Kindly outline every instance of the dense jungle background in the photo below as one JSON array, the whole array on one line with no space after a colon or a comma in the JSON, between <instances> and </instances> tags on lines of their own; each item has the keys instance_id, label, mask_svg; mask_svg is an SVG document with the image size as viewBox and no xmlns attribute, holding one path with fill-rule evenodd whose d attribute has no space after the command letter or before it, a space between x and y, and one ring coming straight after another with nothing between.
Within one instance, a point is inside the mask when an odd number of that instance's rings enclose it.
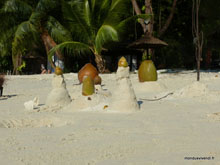
<instances>
[{"instance_id":1,"label":"dense jungle background","mask_svg":"<svg viewBox=\"0 0 220 165\"><path fill-rule=\"evenodd\" d=\"M192 34L192 7L193 1L189 0L103 0L96 1L94 0L59 0L55 1L49 0L0 0L0 73L27 74L35 74L41 72L41 63L47 67L50 55L54 53L60 60L64 61L64 72L77 72L85 63L90 62L97 66L99 71L108 72L114 72L117 66L117 60L119 56L127 56L132 63L132 58L137 57L137 66L142 58L143 51L129 48L127 46L145 35L140 21L149 19L145 14L151 14L151 24L153 24L152 35L166 42L169 46L154 48L152 52L152 57L157 69L172 69L176 68L187 69L196 69L195 46L195 39ZM220 69L220 1L216 0L205 1L203 0L200 5L199 12L199 28L204 33L201 64L202 69ZM135 10L134 2L137 4L141 12L139 16ZM147 13L146 9L149 4L152 9L151 13ZM105 70L102 69L105 64Z\"/></svg>"}]
</instances>

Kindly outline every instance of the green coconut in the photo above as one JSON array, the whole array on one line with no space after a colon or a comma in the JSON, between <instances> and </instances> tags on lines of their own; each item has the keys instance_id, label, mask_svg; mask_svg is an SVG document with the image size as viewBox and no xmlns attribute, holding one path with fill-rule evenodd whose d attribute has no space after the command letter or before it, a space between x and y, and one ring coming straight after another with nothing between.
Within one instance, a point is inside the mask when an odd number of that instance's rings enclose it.
<instances>
[{"instance_id":1,"label":"green coconut","mask_svg":"<svg viewBox=\"0 0 220 165\"><path fill-rule=\"evenodd\" d=\"M83 80L82 89L82 95L86 96L91 95L95 92L94 81L90 76L84 76Z\"/></svg>"},{"instance_id":2,"label":"green coconut","mask_svg":"<svg viewBox=\"0 0 220 165\"><path fill-rule=\"evenodd\" d=\"M155 66L152 60L146 60L142 61L142 62L138 70L138 74L139 80L140 82L151 81L157 81L157 71Z\"/></svg>"}]
</instances>

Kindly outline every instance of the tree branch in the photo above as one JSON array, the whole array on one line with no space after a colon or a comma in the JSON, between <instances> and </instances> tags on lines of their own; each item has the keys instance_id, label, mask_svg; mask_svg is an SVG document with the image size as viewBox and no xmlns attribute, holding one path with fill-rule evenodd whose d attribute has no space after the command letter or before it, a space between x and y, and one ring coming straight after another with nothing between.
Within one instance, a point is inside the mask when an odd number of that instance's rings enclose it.
<instances>
[{"instance_id":1,"label":"tree branch","mask_svg":"<svg viewBox=\"0 0 220 165\"><path fill-rule=\"evenodd\" d=\"M137 0L131 0L133 7L135 11L136 15L140 15L141 13L141 11L136 1ZM140 19L140 22L139 22L141 25L144 32L144 34L147 30L146 26L143 19Z\"/></svg>"},{"instance_id":2,"label":"tree branch","mask_svg":"<svg viewBox=\"0 0 220 165\"><path fill-rule=\"evenodd\" d=\"M154 18L153 13L152 5L151 0L145 0L145 13L147 14L151 14L152 16L148 25L147 26L147 30L150 35L152 35L153 31Z\"/></svg>"},{"instance_id":3,"label":"tree branch","mask_svg":"<svg viewBox=\"0 0 220 165\"><path fill-rule=\"evenodd\" d=\"M177 0L173 0L173 3L172 8L170 12L170 14L165 24L161 30L159 32L159 37L162 36L169 26L173 18L176 6Z\"/></svg>"}]
</instances>

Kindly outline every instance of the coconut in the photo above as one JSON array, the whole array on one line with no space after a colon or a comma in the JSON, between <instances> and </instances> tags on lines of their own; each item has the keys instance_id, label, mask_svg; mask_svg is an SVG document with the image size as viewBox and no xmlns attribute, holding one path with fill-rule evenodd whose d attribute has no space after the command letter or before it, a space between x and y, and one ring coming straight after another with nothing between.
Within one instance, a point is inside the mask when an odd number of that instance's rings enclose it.
<instances>
[{"instance_id":1,"label":"coconut","mask_svg":"<svg viewBox=\"0 0 220 165\"><path fill-rule=\"evenodd\" d=\"M128 65L127 61L125 57L121 57L119 61L118 62L118 67L128 67Z\"/></svg>"},{"instance_id":2,"label":"coconut","mask_svg":"<svg viewBox=\"0 0 220 165\"><path fill-rule=\"evenodd\" d=\"M55 74L58 75L62 75L63 73L62 69L60 67L56 67L55 70Z\"/></svg>"},{"instance_id":3,"label":"coconut","mask_svg":"<svg viewBox=\"0 0 220 165\"><path fill-rule=\"evenodd\" d=\"M140 82L151 81L157 81L157 71L155 66L152 60L146 60L142 61L142 62L138 70L138 74L139 80Z\"/></svg>"},{"instance_id":4,"label":"coconut","mask_svg":"<svg viewBox=\"0 0 220 165\"><path fill-rule=\"evenodd\" d=\"M82 91L82 95L86 96L91 95L95 92L94 81L90 76L84 76L83 80Z\"/></svg>"},{"instance_id":5,"label":"coconut","mask_svg":"<svg viewBox=\"0 0 220 165\"><path fill-rule=\"evenodd\" d=\"M93 81L94 79L98 74L98 73L97 69L90 63L85 64L83 67L82 67L78 73L78 78L81 84L83 81L83 77L86 76L90 76Z\"/></svg>"},{"instance_id":6,"label":"coconut","mask_svg":"<svg viewBox=\"0 0 220 165\"><path fill-rule=\"evenodd\" d=\"M94 84L96 85L100 84L98 85L101 85L102 80L100 76L98 74L94 79Z\"/></svg>"}]
</instances>

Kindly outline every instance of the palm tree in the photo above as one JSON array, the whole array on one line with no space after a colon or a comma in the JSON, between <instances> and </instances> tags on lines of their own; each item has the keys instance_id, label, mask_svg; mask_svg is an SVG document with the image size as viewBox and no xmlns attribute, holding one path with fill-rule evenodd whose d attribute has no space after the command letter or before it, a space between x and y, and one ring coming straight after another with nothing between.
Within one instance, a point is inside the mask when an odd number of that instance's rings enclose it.
<instances>
[{"instance_id":1,"label":"palm tree","mask_svg":"<svg viewBox=\"0 0 220 165\"><path fill-rule=\"evenodd\" d=\"M43 44L48 55L49 50L55 46L56 46L56 43L60 43L65 41L72 40L71 35L53 15L57 14L57 10L60 6L61 1L57 0L58 1L44 0L35 0L31 1L25 0L4 0L3 6L0 10L0 18L2 18L3 25L0 28L0 32L5 34L4 37L0 37L0 43L9 39L10 46L7 47L13 49L11 50L14 68L14 73L18 73L17 69L21 64L21 57L26 54L26 52L31 50L34 46ZM63 60L63 56L60 52L56 51L56 54L60 60ZM53 63L51 63L53 67L55 67Z\"/></svg>"},{"instance_id":2,"label":"palm tree","mask_svg":"<svg viewBox=\"0 0 220 165\"><path fill-rule=\"evenodd\" d=\"M54 47L50 52L50 57L55 51L60 50L61 52L65 51L68 52L68 51L72 52L72 50L75 54L88 53L93 53L95 57L95 61L97 65L98 69L101 73L105 71L105 63L101 53L104 48L105 44L112 41L119 41L119 34L124 31L125 26L128 22L137 18L149 18L149 15L140 15L127 18L126 15L129 9L130 5L130 1L126 0L70 0L63 3L62 2L63 16L67 24L68 29L72 32L74 41L70 41L64 42Z\"/></svg>"}]
</instances>

